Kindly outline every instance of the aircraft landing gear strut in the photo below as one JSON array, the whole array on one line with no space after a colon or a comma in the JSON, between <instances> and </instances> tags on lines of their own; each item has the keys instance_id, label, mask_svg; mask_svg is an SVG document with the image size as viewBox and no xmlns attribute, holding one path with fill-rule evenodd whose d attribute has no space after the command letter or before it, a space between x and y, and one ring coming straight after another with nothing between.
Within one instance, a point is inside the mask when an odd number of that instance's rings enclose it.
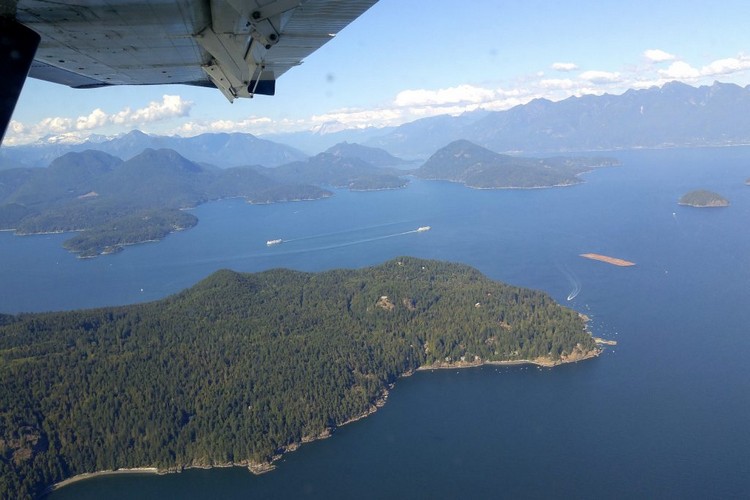
<instances>
[{"instance_id":1,"label":"aircraft landing gear strut","mask_svg":"<svg viewBox=\"0 0 750 500\"><path fill-rule=\"evenodd\" d=\"M11 119L12 114L26 78L41 37L37 33L9 17L0 17L0 74L2 78L0 85L0 143L1 143Z\"/></svg>"}]
</instances>

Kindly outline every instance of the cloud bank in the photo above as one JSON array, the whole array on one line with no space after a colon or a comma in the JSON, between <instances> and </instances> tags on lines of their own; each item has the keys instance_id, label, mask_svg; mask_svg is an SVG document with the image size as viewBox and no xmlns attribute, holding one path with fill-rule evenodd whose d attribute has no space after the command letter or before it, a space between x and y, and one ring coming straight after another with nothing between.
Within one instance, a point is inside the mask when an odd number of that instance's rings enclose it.
<instances>
[{"instance_id":1,"label":"cloud bank","mask_svg":"<svg viewBox=\"0 0 750 500\"><path fill-rule=\"evenodd\" d=\"M750 56L742 54L732 57L717 59L702 66L695 66L664 50L653 48L642 52L641 64L626 65L619 69L581 68L573 62L555 62L550 65L553 70L565 73L564 78L548 78L541 70L496 86L469 84L440 88L407 89L397 93L391 101L372 108L341 108L310 116L278 119L267 116L250 116L235 120L190 118L192 103L177 95L163 95L161 101L154 101L138 109L125 108L115 113L108 113L99 108L78 117L48 117L32 125L12 121L5 140L6 145L22 144L35 141L42 137L53 136L59 140L79 141L89 134L115 130L123 133L135 127L148 132L149 124L160 124L177 122L169 133L189 136L207 132L241 132L257 134L281 133L305 130L357 128L395 126L421 118L445 114L456 115L481 109L493 111L503 110L540 98L554 101L587 94L621 93L629 89L642 89L676 80L694 85L711 84L716 77L726 81L747 81L750 68ZM648 64L642 64L644 58Z\"/></svg>"},{"instance_id":2,"label":"cloud bank","mask_svg":"<svg viewBox=\"0 0 750 500\"><path fill-rule=\"evenodd\" d=\"M57 136L59 141L69 141L73 142L88 135L92 131L109 126L116 126L130 128L140 128L148 124L168 119L188 116L194 103L182 99L180 95L163 95L161 101L153 101L144 107L134 110L128 107L110 115L98 107L88 114L74 118L66 117L51 117L45 118L35 124L28 125L12 120L4 144L9 145L28 143L50 135Z\"/></svg>"}]
</instances>

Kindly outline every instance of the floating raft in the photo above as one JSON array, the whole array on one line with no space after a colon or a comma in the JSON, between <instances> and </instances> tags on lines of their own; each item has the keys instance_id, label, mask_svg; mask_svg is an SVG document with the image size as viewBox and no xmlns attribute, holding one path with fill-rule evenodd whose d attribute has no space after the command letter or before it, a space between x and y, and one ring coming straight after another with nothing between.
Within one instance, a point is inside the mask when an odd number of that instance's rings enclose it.
<instances>
[{"instance_id":1,"label":"floating raft","mask_svg":"<svg viewBox=\"0 0 750 500\"><path fill-rule=\"evenodd\" d=\"M624 267L632 266L636 265L636 263L625 260L594 253L579 254L582 257L607 263L617 266Z\"/></svg>"}]
</instances>

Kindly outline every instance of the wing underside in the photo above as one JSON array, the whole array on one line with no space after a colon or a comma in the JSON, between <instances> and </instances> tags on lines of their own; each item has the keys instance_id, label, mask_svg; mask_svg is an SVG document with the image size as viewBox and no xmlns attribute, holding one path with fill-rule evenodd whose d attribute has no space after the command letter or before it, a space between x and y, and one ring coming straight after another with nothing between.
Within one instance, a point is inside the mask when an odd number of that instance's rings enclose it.
<instances>
[{"instance_id":1,"label":"wing underside","mask_svg":"<svg viewBox=\"0 0 750 500\"><path fill-rule=\"evenodd\" d=\"M41 41L28 76L78 88L87 88L114 85L184 84L217 87L231 100L238 97L251 97L256 93L273 94L277 78L327 42L337 33L377 1L370 0L80 0L69 2L42 0L20 0L17 5L16 20L41 34Z\"/></svg>"}]
</instances>

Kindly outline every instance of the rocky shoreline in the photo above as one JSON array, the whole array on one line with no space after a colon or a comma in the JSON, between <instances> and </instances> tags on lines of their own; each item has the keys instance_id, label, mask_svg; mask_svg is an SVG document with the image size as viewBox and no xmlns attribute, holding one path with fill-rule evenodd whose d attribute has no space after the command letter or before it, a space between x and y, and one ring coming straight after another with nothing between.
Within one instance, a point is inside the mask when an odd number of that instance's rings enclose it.
<instances>
[{"instance_id":1,"label":"rocky shoreline","mask_svg":"<svg viewBox=\"0 0 750 500\"><path fill-rule=\"evenodd\" d=\"M275 462L283 458L284 454L295 451L304 444L331 437L335 429L368 417L386 404L390 390L395 384L391 384L384 389L376 400L366 411L335 426L326 428L317 435L303 437L301 441L283 446L270 460L263 462L245 460L238 462L222 463L206 465L187 465L161 470L155 467L143 467L127 469L107 470L80 474L49 486L47 493L77 482L101 476L125 474L162 474L179 473L185 470L196 468L205 469L229 467L245 467L252 473L257 475L267 473L276 468ZM452 369L473 368L486 365L495 366L519 366L529 364L546 368L550 368L564 364L573 363L597 357L604 351L600 347L587 351L580 350L578 346L571 354L558 360L545 357L529 359L497 361L479 359L472 361L440 362L418 367L415 371L423 371L439 369ZM615 345L616 342L593 337L598 346L605 345ZM402 373L401 377L411 376L414 371Z\"/></svg>"},{"instance_id":2,"label":"rocky shoreline","mask_svg":"<svg viewBox=\"0 0 750 500\"><path fill-rule=\"evenodd\" d=\"M292 443L281 448L270 460L263 462L257 462L249 460L244 460L237 462L218 463L207 465L185 465L164 469L160 469L156 467L146 467L128 468L82 473L53 484L46 489L45 494L78 482L98 477L125 474L138 474L161 475L177 473L191 469L205 469L235 467L247 468L251 473L258 475L273 471L276 467L275 462L281 459L284 454L295 451L302 445L331 437L335 429L362 419L374 413L386 403L392 384L385 388L374 403L364 412L347 420L333 428L328 427L315 436L304 436L300 442Z\"/></svg>"}]
</instances>

